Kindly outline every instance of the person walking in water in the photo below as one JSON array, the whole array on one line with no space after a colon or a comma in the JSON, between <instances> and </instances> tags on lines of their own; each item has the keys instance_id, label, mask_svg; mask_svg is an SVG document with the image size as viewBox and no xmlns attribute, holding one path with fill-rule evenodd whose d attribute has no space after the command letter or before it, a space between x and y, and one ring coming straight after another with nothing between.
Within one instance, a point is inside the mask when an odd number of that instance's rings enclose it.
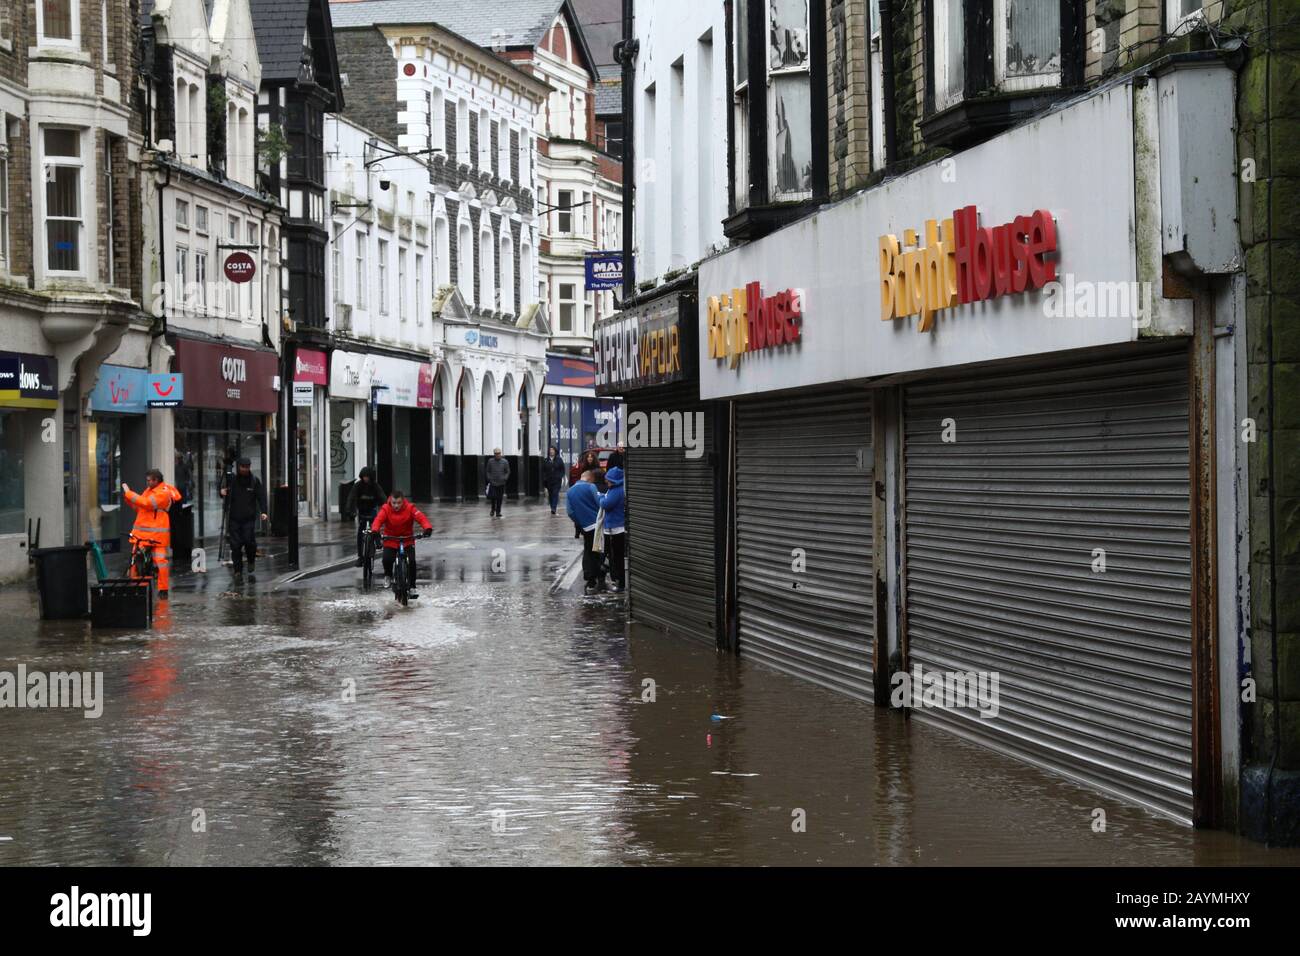
<instances>
[{"instance_id":1,"label":"person walking in water","mask_svg":"<svg viewBox=\"0 0 1300 956\"><path fill-rule=\"evenodd\" d=\"M594 533L598 519L600 496L596 488L594 473L589 470L583 472L579 481L571 486L566 497L566 510L583 539L583 555L582 562L586 593L591 594L604 588L604 576L601 570L602 559L600 554L593 552Z\"/></svg>"},{"instance_id":2,"label":"person walking in water","mask_svg":"<svg viewBox=\"0 0 1300 956\"><path fill-rule=\"evenodd\" d=\"M486 473L489 485L488 489L492 517L501 517L502 504L507 483L511 473L509 461L502 457L502 451L499 447L493 450L493 457L487 460Z\"/></svg>"},{"instance_id":3,"label":"person walking in water","mask_svg":"<svg viewBox=\"0 0 1300 956\"><path fill-rule=\"evenodd\" d=\"M347 511L356 515L357 525L357 557L356 566L361 567L364 562L364 530L370 526L387 496L375 477L373 469L366 465L361 469L357 480L353 484L348 498Z\"/></svg>"},{"instance_id":4,"label":"person walking in water","mask_svg":"<svg viewBox=\"0 0 1300 956\"><path fill-rule=\"evenodd\" d=\"M267 500L264 488L259 478L252 471L250 459L245 457L238 460L235 472L229 475L219 494L228 501L227 534L232 556L234 584L242 584L244 579L243 566L246 557L248 565L248 579L255 582L256 540L256 523L259 518L264 523L267 519Z\"/></svg>"},{"instance_id":5,"label":"person walking in water","mask_svg":"<svg viewBox=\"0 0 1300 956\"><path fill-rule=\"evenodd\" d=\"M556 447L550 446L547 459L542 464L543 480L543 485L547 492L552 515L557 514L559 496L566 477L566 466Z\"/></svg>"}]
</instances>

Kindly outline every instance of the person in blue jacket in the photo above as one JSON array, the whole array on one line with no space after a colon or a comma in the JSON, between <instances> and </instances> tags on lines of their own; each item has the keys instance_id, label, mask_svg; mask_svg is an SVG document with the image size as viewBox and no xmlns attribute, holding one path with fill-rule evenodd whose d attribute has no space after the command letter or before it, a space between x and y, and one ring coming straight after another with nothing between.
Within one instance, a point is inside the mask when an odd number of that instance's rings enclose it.
<instances>
[{"instance_id":1,"label":"person in blue jacket","mask_svg":"<svg viewBox=\"0 0 1300 956\"><path fill-rule=\"evenodd\" d=\"M623 468L615 466L608 470L605 477L609 490L599 498L599 506L605 510L604 532L606 553L613 582L611 590L621 593L626 587L626 494Z\"/></svg>"},{"instance_id":2,"label":"person in blue jacket","mask_svg":"<svg viewBox=\"0 0 1300 956\"><path fill-rule=\"evenodd\" d=\"M601 570L601 556L593 552L594 532L598 518L600 495L596 488L594 474L590 469L582 473L579 481L570 488L566 497L566 512L583 538L583 572L586 583L585 590L588 594L604 589L604 576Z\"/></svg>"}]
</instances>

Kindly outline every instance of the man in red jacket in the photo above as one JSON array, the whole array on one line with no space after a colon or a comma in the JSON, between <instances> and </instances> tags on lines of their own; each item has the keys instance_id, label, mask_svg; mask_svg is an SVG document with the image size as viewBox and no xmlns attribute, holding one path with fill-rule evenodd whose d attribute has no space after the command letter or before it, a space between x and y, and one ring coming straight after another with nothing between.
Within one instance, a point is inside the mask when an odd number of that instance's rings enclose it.
<instances>
[{"instance_id":1,"label":"man in red jacket","mask_svg":"<svg viewBox=\"0 0 1300 956\"><path fill-rule=\"evenodd\" d=\"M400 540L406 547L409 564L411 586L410 593L415 595L415 566L414 526L417 522L424 530L423 537L427 538L432 535L432 526L426 516L413 504L407 502L402 491L395 490L376 516L371 526L372 531L386 536L382 558L386 583L390 582Z\"/></svg>"}]
</instances>

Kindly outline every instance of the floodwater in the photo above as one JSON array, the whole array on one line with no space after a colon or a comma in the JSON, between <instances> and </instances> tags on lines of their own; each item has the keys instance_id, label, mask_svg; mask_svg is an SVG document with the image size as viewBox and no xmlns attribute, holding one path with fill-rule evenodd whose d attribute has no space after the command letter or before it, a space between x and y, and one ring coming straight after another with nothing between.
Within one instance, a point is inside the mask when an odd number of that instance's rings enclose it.
<instances>
[{"instance_id":1,"label":"floodwater","mask_svg":"<svg viewBox=\"0 0 1300 956\"><path fill-rule=\"evenodd\" d=\"M1272 851L1227 834L1192 830L926 727L691 642L627 623L625 597L551 593L551 582L575 552L568 521L536 507L510 509L493 525L481 510L454 505L431 511L440 535L421 546L422 597L404 610L385 592L362 593L351 568L291 586L227 591L222 570L179 583L151 633L93 632L87 624L37 623L35 598L27 589L0 589L0 670L103 672L103 715L89 720L77 709L0 709L0 838L0 864L327 864L1028 864L1139 865L1300 863L1300 851ZM1106 832L1092 829L1097 807L1106 810Z\"/></svg>"}]
</instances>

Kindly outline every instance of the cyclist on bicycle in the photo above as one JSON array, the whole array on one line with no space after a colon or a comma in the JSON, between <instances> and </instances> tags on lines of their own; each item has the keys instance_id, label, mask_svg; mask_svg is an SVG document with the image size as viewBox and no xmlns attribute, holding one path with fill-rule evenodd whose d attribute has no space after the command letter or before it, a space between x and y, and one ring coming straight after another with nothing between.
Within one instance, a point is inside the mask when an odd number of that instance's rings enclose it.
<instances>
[{"instance_id":1,"label":"cyclist on bicycle","mask_svg":"<svg viewBox=\"0 0 1300 956\"><path fill-rule=\"evenodd\" d=\"M405 544L409 568L410 594L415 595L415 567L414 526L417 522L424 530L423 538L432 536L432 527L427 517L413 504L406 501L402 491L395 490L379 511L371 525L371 531L385 536L383 558L383 563L386 585L391 585L392 573L400 542Z\"/></svg>"},{"instance_id":2,"label":"cyclist on bicycle","mask_svg":"<svg viewBox=\"0 0 1300 956\"><path fill-rule=\"evenodd\" d=\"M170 521L169 510L173 502L180 499L179 491L164 483L162 473L157 469L150 469L146 474L146 488L139 494L133 493L126 483L121 484L125 501L136 510L136 517L130 536L133 546L151 550L158 581L158 595L160 599L167 599L169 592ZM134 560L129 573L133 577L138 576Z\"/></svg>"},{"instance_id":3,"label":"cyclist on bicycle","mask_svg":"<svg viewBox=\"0 0 1300 956\"><path fill-rule=\"evenodd\" d=\"M347 510L355 514L357 519L357 566L362 567L364 559L363 531L370 526L387 496L375 478L373 470L368 466L361 469L357 480L353 484L348 500Z\"/></svg>"}]
</instances>

